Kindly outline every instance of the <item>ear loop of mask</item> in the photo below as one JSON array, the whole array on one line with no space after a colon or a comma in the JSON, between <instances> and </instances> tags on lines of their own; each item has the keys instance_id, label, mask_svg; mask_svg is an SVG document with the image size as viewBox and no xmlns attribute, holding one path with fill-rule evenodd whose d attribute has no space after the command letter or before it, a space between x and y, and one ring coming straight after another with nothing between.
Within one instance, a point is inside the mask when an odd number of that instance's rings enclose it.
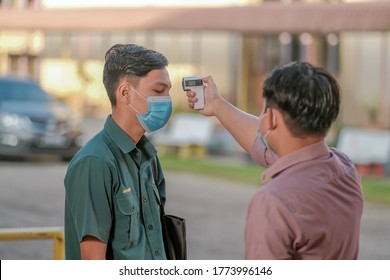
<instances>
[{"instance_id":1,"label":"ear loop of mask","mask_svg":"<svg viewBox=\"0 0 390 280\"><path fill-rule=\"evenodd\" d=\"M269 162L267 160L267 155L266 157L267 151L268 150L269 150L273 158L275 158L275 153L271 148L265 138L270 134L272 130L270 129L269 128L265 135L261 137L260 138L260 139L263 143L264 147L265 145L264 158L265 162L268 167L270 166ZM271 113L273 113L272 119L273 123L272 124L274 128L275 126L276 121L274 112ZM258 129L258 134L261 136L261 134L259 130ZM266 113L261 117L264 118L267 113ZM272 111L272 109L270 110Z\"/></svg>"},{"instance_id":2,"label":"ear loop of mask","mask_svg":"<svg viewBox=\"0 0 390 280\"><path fill-rule=\"evenodd\" d=\"M275 124L276 122L275 115L272 109L270 109L272 112L272 128L273 128L277 125ZM273 130L269 129L268 130L264 136L263 136L264 138L269 135L269 133ZM264 118L266 114L269 114L267 113L266 113L261 117Z\"/></svg>"},{"instance_id":3,"label":"ear loop of mask","mask_svg":"<svg viewBox=\"0 0 390 280\"><path fill-rule=\"evenodd\" d=\"M129 88L132 90L139 96L145 100L146 100L148 99L143 96L136 90L131 86L128 84ZM143 114L141 113L132 106L130 102L128 105L129 106L137 113L139 114Z\"/></svg>"}]
</instances>

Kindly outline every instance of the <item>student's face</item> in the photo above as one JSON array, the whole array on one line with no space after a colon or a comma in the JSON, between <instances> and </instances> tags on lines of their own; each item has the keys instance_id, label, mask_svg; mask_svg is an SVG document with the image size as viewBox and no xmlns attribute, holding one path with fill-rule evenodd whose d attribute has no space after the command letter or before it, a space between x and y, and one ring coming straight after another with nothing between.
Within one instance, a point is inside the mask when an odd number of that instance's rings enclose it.
<instances>
[{"instance_id":1,"label":"student's face","mask_svg":"<svg viewBox=\"0 0 390 280\"><path fill-rule=\"evenodd\" d=\"M170 79L169 74L166 68L161 69L156 69L149 72L145 77L141 77L137 86L131 85L139 94L133 93L131 97L133 106L141 113L143 114L147 113L148 109L147 101L145 99L150 96L169 96L169 92L172 85ZM141 94L144 98L140 97Z\"/></svg>"}]
</instances>

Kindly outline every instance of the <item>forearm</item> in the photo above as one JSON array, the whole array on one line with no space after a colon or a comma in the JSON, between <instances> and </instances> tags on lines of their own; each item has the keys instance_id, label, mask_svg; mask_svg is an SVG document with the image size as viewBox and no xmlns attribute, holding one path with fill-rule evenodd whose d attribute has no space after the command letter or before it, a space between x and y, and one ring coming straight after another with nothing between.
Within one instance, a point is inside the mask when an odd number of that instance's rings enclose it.
<instances>
[{"instance_id":1,"label":"forearm","mask_svg":"<svg viewBox=\"0 0 390 280\"><path fill-rule=\"evenodd\" d=\"M83 260L102 260L106 259L106 251L107 247L106 243L103 242L92 236L88 236L84 237L80 244L81 258Z\"/></svg>"},{"instance_id":2,"label":"forearm","mask_svg":"<svg viewBox=\"0 0 390 280\"><path fill-rule=\"evenodd\" d=\"M229 132L235 139L242 148L249 153L251 150L257 134L256 133L259 126L259 122L258 117L247 113L239 109L222 98L221 98L215 102L214 114L221 123Z\"/></svg>"},{"instance_id":3,"label":"forearm","mask_svg":"<svg viewBox=\"0 0 390 280\"><path fill-rule=\"evenodd\" d=\"M211 76L208 76L203 79L207 86L204 88L205 98L205 108L198 111L205 116L215 116L220 122L235 139L243 149L250 153L253 144L256 137L256 133L259 123L258 117L249 114L239 109L224 99L220 94ZM193 91L188 91L187 94L190 108L194 108L195 102L197 102L196 95Z\"/></svg>"}]
</instances>

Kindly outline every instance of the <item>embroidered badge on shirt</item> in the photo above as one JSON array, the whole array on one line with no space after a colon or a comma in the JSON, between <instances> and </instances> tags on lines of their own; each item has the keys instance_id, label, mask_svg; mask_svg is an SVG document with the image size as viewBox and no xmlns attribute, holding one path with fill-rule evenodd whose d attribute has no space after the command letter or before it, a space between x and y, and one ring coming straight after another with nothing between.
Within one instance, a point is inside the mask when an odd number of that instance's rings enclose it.
<instances>
[{"instance_id":1,"label":"embroidered badge on shirt","mask_svg":"<svg viewBox=\"0 0 390 280\"><path fill-rule=\"evenodd\" d=\"M128 189L125 189L121 192L126 193L131 192L131 188L126 188Z\"/></svg>"}]
</instances>

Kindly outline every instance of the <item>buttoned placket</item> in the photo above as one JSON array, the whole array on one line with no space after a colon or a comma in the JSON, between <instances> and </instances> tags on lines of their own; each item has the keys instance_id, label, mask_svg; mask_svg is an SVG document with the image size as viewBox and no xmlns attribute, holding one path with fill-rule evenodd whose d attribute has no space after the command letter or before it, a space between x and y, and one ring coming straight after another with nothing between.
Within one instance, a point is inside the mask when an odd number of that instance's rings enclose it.
<instances>
[{"instance_id":1,"label":"buttoned placket","mask_svg":"<svg viewBox=\"0 0 390 280\"><path fill-rule=\"evenodd\" d=\"M152 179L152 183L156 188L153 178L149 178L147 170L150 168L150 161L145 160L145 156L142 151L137 148L135 148L130 154L132 157L138 168L139 178L139 192L141 208L142 218L145 229L145 233L155 259L162 259L163 257L161 243L156 237L157 236L155 231L159 229L153 225L159 223L160 219L157 211L153 211L152 208L154 207L158 208L152 203L155 194L152 188L148 188L147 184L150 179Z\"/></svg>"},{"instance_id":2,"label":"buttoned placket","mask_svg":"<svg viewBox=\"0 0 390 280\"><path fill-rule=\"evenodd\" d=\"M149 233L151 233L154 228L149 218L151 215L150 205L147 190L146 192L145 187L147 182L143 178L143 173L145 170L142 157L143 157L143 153L136 147L130 154L138 169L139 187L140 207L141 205L142 217L143 223L145 227L145 233L151 245L154 256L159 256L161 251L153 247L151 240L152 238L149 237Z\"/></svg>"},{"instance_id":3,"label":"buttoned placket","mask_svg":"<svg viewBox=\"0 0 390 280\"><path fill-rule=\"evenodd\" d=\"M159 233L160 215L160 209L159 204L155 205L156 201L154 188L157 188L152 175L151 166L151 161L146 159L155 155L149 155L147 151L143 151L141 147L137 146L129 153L131 156L138 169L139 199L142 220L145 230L146 237L150 246L154 259L164 259L164 251L163 244L161 241L161 237ZM152 185L148 185L151 181Z\"/></svg>"},{"instance_id":4,"label":"buttoned placket","mask_svg":"<svg viewBox=\"0 0 390 280\"><path fill-rule=\"evenodd\" d=\"M152 210L152 207L156 207L150 200L155 195L153 189L147 187L147 183L150 178L148 178L146 170L150 168L150 161L146 161L141 164L140 171L140 189L142 198L142 206L141 206L146 235L150 245L153 253L156 259L162 259L162 250L160 242L154 237L158 236L153 233L159 228L155 228L154 224L158 224L160 220L158 215L157 217L157 212ZM151 183L154 184L153 178ZM150 199L147 198L150 197Z\"/></svg>"}]
</instances>

